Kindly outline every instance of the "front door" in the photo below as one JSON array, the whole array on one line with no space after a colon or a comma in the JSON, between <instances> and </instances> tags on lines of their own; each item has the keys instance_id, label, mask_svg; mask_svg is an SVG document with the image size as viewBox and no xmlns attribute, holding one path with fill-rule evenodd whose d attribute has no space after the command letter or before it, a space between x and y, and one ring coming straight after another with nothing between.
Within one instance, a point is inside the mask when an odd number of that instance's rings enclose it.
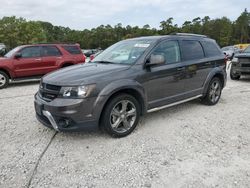
<instances>
[{"instance_id":1,"label":"front door","mask_svg":"<svg viewBox=\"0 0 250 188\"><path fill-rule=\"evenodd\" d=\"M41 75L42 73L40 67L42 66L42 62L41 53L40 47L36 46L28 46L30 47L25 47L20 50L19 53L21 53L21 57L19 58L15 58L13 62L15 75L18 77L26 77L30 76Z\"/></svg>"},{"instance_id":2,"label":"front door","mask_svg":"<svg viewBox=\"0 0 250 188\"><path fill-rule=\"evenodd\" d=\"M185 90L184 87L183 82L185 70L185 67L181 61L179 45L178 41L172 41L166 40L168 41L163 41L155 47L150 55L163 55L165 58L165 64L161 65L153 66L146 68L143 78L144 82L144 87L146 91L148 99L148 109L168 104L182 99L182 95Z\"/></svg>"}]
</instances>

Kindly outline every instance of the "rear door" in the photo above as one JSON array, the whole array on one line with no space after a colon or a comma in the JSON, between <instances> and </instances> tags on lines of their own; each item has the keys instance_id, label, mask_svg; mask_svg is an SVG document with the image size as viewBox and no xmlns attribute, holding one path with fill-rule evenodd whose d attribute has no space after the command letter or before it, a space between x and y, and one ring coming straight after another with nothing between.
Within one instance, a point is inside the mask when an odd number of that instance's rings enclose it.
<instances>
[{"instance_id":1,"label":"rear door","mask_svg":"<svg viewBox=\"0 0 250 188\"><path fill-rule=\"evenodd\" d=\"M42 75L41 67L42 65L41 52L41 48L38 46L30 46L22 48L20 51L19 51L23 57L15 59L13 61L15 75L18 77L25 77L29 76Z\"/></svg>"},{"instance_id":2,"label":"rear door","mask_svg":"<svg viewBox=\"0 0 250 188\"><path fill-rule=\"evenodd\" d=\"M54 70L58 69L59 63L62 59L62 54L58 48L56 46L52 45L47 45L49 46L42 46L42 64L41 71L45 74Z\"/></svg>"},{"instance_id":3,"label":"rear door","mask_svg":"<svg viewBox=\"0 0 250 188\"><path fill-rule=\"evenodd\" d=\"M185 70L184 75L185 79L183 79L184 89L184 91L188 93L192 93L195 95L201 94L202 88L205 81L207 77L213 66L212 62L207 58L205 58L205 54L202 46L200 41L196 40L192 40L184 39L180 41L181 47L181 51L183 63L185 66Z\"/></svg>"}]
</instances>

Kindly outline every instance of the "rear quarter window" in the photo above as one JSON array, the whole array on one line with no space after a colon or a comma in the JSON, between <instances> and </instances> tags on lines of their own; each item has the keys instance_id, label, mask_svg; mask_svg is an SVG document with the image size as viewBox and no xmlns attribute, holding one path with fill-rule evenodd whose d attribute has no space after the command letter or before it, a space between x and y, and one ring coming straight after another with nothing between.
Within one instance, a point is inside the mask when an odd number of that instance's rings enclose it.
<instances>
[{"instance_id":1,"label":"rear quarter window","mask_svg":"<svg viewBox=\"0 0 250 188\"><path fill-rule=\"evenodd\" d=\"M75 46L65 45L63 46L62 46L65 50L71 54L82 54L81 49L80 51L79 47Z\"/></svg>"},{"instance_id":2,"label":"rear quarter window","mask_svg":"<svg viewBox=\"0 0 250 188\"><path fill-rule=\"evenodd\" d=\"M191 60L200 59L204 58L204 54L203 49L199 41L191 40L183 40L181 43L182 54L183 60Z\"/></svg>"},{"instance_id":3,"label":"rear quarter window","mask_svg":"<svg viewBox=\"0 0 250 188\"><path fill-rule=\"evenodd\" d=\"M205 54L208 58L209 57L221 55L222 53L215 42L209 41L203 41L201 42L205 52Z\"/></svg>"}]
</instances>

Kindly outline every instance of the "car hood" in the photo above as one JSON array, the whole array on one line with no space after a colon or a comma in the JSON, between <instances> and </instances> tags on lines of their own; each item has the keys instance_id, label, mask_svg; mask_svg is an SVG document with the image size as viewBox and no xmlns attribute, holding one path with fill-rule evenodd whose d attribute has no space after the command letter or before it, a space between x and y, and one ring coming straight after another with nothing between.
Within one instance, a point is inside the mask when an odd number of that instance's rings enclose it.
<instances>
[{"instance_id":1,"label":"car hood","mask_svg":"<svg viewBox=\"0 0 250 188\"><path fill-rule=\"evenodd\" d=\"M230 50L222 50L223 52L232 53L234 51Z\"/></svg>"},{"instance_id":2,"label":"car hood","mask_svg":"<svg viewBox=\"0 0 250 188\"><path fill-rule=\"evenodd\" d=\"M1 65L6 64L8 64L10 62L10 58L0 57L0 63Z\"/></svg>"},{"instance_id":3,"label":"car hood","mask_svg":"<svg viewBox=\"0 0 250 188\"><path fill-rule=\"evenodd\" d=\"M81 64L72 66L55 71L46 75L42 78L43 82L55 85L66 86L70 86L88 84L95 83L106 75L109 75L109 77L112 77L111 73L112 74L117 74L118 72L126 70L130 68L130 66L129 65L111 64L91 63L87 63L85 64Z\"/></svg>"},{"instance_id":4,"label":"car hood","mask_svg":"<svg viewBox=\"0 0 250 188\"><path fill-rule=\"evenodd\" d=\"M1 57L0 58L0 62L5 62L3 61L9 60L9 58Z\"/></svg>"},{"instance_id":5,"label":"car hood","mask_svg":"<svg viewBox=\"0 0 250 188\"><path fill-rule=\"evenodd\" d=\"M242 53L235 55L235 57L239 58L250 57L250 53Z\"/></svg>"}]
</instances>

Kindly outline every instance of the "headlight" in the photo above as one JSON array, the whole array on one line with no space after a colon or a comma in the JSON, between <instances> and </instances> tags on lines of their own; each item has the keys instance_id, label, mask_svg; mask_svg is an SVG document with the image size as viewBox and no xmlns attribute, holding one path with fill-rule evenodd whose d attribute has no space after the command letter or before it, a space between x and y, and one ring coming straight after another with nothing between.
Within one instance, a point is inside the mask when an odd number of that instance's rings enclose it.
<instances>
[{"instance_id":1,"label":"headlight","mask_svg":"<svg viewBox=\"0 0 250 188\"><path fill-rule=\"evenodd\" d=\"M60 91L60 96L66 98L85 98L90 92L93 88L93 85L89 85L85 86L71 87L62 87Z\"/></svg>"},{"instance_id":2,"label":"headlight","mask_svg":"<svg viewBox=\"0 0 250 188\"><path fill-rule=\"evenodd\" d=\"M234 57L232 60L232 62L239 62L238 58Z\"/></svg>"}]
</instances>

